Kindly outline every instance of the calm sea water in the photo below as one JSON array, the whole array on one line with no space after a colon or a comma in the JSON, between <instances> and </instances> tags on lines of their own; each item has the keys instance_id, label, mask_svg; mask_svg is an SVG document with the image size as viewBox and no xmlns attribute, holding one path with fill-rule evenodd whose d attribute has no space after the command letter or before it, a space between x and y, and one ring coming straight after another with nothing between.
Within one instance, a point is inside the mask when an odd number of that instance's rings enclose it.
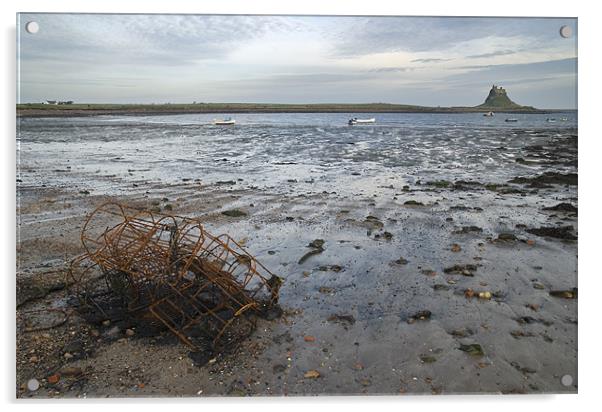
<instances>
[{"instance_id":1,"label":"calm sea water","mask_svg":"<svg viewBox=\"0 0 602 412\"><path fill-rule=\"evenodd\" d=\"M214 126L211 121L229 114L197 114L158 116L108 116L73 118L18 118L18 153L20 186L25 188L42 186L86 190L96 193L121 194L143 189L148 184L170 184L199 181L205 185L232 179L239 184L278 192L332 190L377 194L379 186L410 184L422 179L476 179L491 182L502 182L516 175L538 173L538 164L523 165L516 163L516 157L524 157L524 147L552 137L577 134L577 112L547 114L498 114L492 118L477 113L463 114L328 114L296 113L231 115L238 123L234 126ZM377 118L376 124L347 126L350 117ZM513 124L504 121L511 117L517 119Z\"/></svg>"}]
</instances>

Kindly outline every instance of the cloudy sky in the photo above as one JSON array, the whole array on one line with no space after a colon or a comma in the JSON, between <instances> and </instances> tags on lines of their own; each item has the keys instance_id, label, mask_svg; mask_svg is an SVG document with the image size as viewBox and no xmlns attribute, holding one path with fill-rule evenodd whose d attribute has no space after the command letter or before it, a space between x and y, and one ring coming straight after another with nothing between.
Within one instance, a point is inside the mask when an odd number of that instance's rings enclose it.
<instances>
[{"instance_id":1,"label":"cloudy sky","mask_svg":"<svg viewBox=\"0 0 602 412\"><path fill-rule=\"evenodd\" d=\"M20 14L18 28L20 72L19 102L32 102L54 99L92 103L213 102L336 103L384 102L438 106L472 106L482 103L492 83L506 87L511 98L518 103L543 108L576 108L577 24L575 19L493 18L231 16L151 15ZM39 33L32 35L25 32L25 22L39 22ZM561 25L571 26L574 34L569 40L558 35Z\"/></svg>"}]
</instances>

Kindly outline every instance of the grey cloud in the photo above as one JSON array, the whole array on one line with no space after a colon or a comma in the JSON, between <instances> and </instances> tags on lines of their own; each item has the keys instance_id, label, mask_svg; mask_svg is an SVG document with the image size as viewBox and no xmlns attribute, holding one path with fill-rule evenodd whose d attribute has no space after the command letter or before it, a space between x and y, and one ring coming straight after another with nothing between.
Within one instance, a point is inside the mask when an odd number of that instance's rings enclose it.
<instances>
[{"instance_id":1,"label":"grey cloud","mask_svg":"<svg viewBox=\"0 0 602 412\"><path fill-rule=\"evenodd\" d=\"M506 37L525 36L535 44L549 45L551 41L559 41L558 29L561 24L576 24L575 19L533 18L441 17L350 17L341 20L340 29L336 39L337 43L333 52L341 56L353 56L379 52L409 51L413 52L436 51L444 51L462 42L491 36Z\"/></svg>"},{"instance_id":2,"label":"grey cloud","mask_svg":"<svg viewBox=\"0 0 602 412\"><path fill-rule=\"evenodd\" d=\"M456 67L460 69L476 70L480 76L502 76L506 77L513 76L528 76L536 73L541 75L563 73L571 73L576 75L577 63L577 58L569 58L565 59L553 60L532 63L510 64L484 65L473 65ZM474 78L476 71L452 75L447 77L449 79L469 77Z\"/></svg>"},{"instance_id":3,"label":"grey cloud","mask_svg":"<svg viewBox=\"0 0 602 412\"><path fill-rule=\"evenodd\" d=\"M36 36L22 35L22 60L34 59L41 61L63 61L73 63L119 64L135 63L159 65L177 65L190 63L194 61L212 59L223 57L238 45L276 30L286 31L295 29L298 24L293 20L280 17L212 16L178 15L110 15L68 14L21 14L21 21L37 20L42 28Z\"/></svg>"},{"instance_id":4,"label":"grey cloud","mask_svg":"<svg viewBox=\"0 0 602 412\"><path fill-rule=\"evenodd\" d=\"M307 74L274 74L258 78L257 77L237 80L228 82L229 85L250 85L264 87L305 87L309 84L314 85L318 85L337 84L350 82L367 80L366 73L309 73Z\"/></svg>"},{"instance_id":5,"label":"grey cloud","mask_svg":"<svg viewBox=\"0 0 602 412\"><path fill-rule=\"evenodd\" d=\"M498 51L475 55L470 55L465 57L469 59L486 58L500 56L504 56L514 54L518 52L511 50L502 50Z\"/></svg>"},{"instance_id":6,"label":"grey cloud","mask_svg":"<svg viewBox=\"0 0 602 412\"><path fill-rule=\"evenodd\" d=\"M450 61L454 59L433 58L420 58L418 59L411 60L411 62L424 63L437 63L441 62Z\"/></svg>"},{"instance_id":7,"label":"grey cloud","mask_svg":"<svg viewBox=\"0 0 602 412\"><path fill-rule=\"evenodd\" d=\"M418 69L414 67L382 67L380 68L375 68L370 70L370 72L382 73L399 72L412 72Z\"/></svg>"}]
</instances>

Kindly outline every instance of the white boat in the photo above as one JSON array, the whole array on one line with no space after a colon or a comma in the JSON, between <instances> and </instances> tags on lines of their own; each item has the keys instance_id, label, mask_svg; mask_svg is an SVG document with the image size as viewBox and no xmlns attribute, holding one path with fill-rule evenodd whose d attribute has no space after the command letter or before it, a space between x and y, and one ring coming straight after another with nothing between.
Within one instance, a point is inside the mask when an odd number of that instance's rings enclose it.
<instances>
[{"instance_id":1,"label":"white boat","mask_svg":"<svg viewBox=\"0 0 602 412\"><path fill-rule=\"evenodd\" d=\"M490 111L488 112L483 114L483 116L487 117L491 117L495 116L494 112Z\"/></svg>"},{"instance_id":2,"label":"white boat","mask_svg":"<svg viewBox=\"0 0 602 412\"><path fill-rule=\"evenodd\" d=\"M224 119L220 119L222 120L214 119L213 124L216 125L233 125L237 122L233 119L231 118L228 118Z\"/></svg>"},{"instance_id":3,"label":"white boat","mask_svg":"<svg viewBox=\"0 0 602 412\"><path fill-rule=\"evenodd\" d=\"M375 118L365 119L351 118L348 123L350 125L360 124L364 124L375 123L376 119Z\"/></svg>"},{"instance_id":4,"label":"white boat","mask_svg":"<svg viewBox=\"0 0 602 412\"><path fill-rule=\"evenodd\" d=\"M547 118L547 122L556 122L556 119L554 118Z\"/></svg>"}]
</instances>

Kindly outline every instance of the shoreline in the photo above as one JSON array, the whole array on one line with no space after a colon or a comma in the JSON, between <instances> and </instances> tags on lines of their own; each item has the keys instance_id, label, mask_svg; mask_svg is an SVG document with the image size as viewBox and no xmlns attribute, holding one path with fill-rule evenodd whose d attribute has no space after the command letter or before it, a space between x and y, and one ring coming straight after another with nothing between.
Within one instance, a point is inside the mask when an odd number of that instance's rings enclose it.
<instances>
[{"instance_id":1,"label":"shoreline","mask_svg":"<svg viewBox=\"0 0 602 412\"><path fill-rule=\"evenodd\" d=\"M223 105L216 107L198 107L192 108L164 107L169 105L157 105L158 107L139 105L135 107L99 108L67 108L43 107L21 108L17 105L16 118L67 117L85 117L109 115L123 115L127 116L144 115L152 116L159 115L206 114L233 113L231 114L251 113L409 113L453 114L476 113L485 113L491 111L510 114L550 114L577 111L573 109L519 109L471 108L456 107L448 108L409 108L405 107L393 108L384 108L379 105L374 107L361 105L339 106L323 108L317 107L271 107L261 108L256 106L250 107L238 107Z\"/></svg>"}]
</instances>

